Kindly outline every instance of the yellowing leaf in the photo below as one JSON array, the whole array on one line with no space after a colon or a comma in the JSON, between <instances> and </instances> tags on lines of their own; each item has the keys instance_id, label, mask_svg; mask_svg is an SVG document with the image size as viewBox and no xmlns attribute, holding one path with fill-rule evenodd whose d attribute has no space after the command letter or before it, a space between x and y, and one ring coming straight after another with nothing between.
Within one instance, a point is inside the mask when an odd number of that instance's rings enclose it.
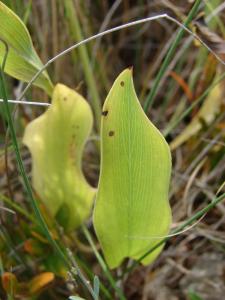
<instances>
[{"instance_id":1,"label":"yellowing leaf","mask_svg":"<svg viewBox=\"0 0 225 300\"><path fill-rule=\"evenodd\" d=\"M69 230L77 227L89 216L95 191L87 182L82 172L82 168L81 164L83 149L92 127L93 119L92 113L89 105L82 96L62 84L57 84L53 92L53 98L51 107L41 116L30 123L26 128L23 141L31 151L33 164L32 171L32 178L34 188L52 215L58 217L60 222L65 228Z\"/></svg>"},{"instance_id":2,"label":"yellowing leaf","mask_svg":"<svg viewBox=\"0 0 225 300\"><path fill-rule=\"evenodd\" d=\"M48 284L54 280L54 274L50 272L44 272L34 277L29 284L29 290L31 295L38 292Z\"/></svg>"},{"instance_id":3,"label":"yellowing leaf","mask_svg":"<svg viewBox=\"0 0 225 300\"><path fill-rule=\"evenodd\" d=\"M5 72L14 77L20 80L28 82L37 72L37 71L41 69L43 65L38 56L33 46L31 38L28 31L26 27L19 17L10 9L4 4L0 0L0 40L2 40L9 46L9 51L5 67ZM48 94L52 93L53 86L46 71L44 71L37 79L34 84L44 89ZM5 53L5 48L4 44L0 41L0 63L2 63Z\"/></svg>"},{"instance_id":4,"label":"yellowing leaf","mask_svg":"<svg viewBox=\"0 0 225 300\"><path fill-rule=\"evenodd\" d=\"M160 237L167 235L170 227L171 219L171 210L168 201L168 192L171 169L171 157L168 145L159 131L148 119L142 109L136 95L133 83L131 70L127 69L118 76L107 97L103 108L101 128L101 168L99 184L94 212L94 226L108 265L112 268L118 267L125 257L137 259L162 239ZM160 252L161 247L145 258L142 263L147 264L153 261Z\"/></svg>"},{"instance_id":5,"label":"yellowing leaf","mask_svg":"<svg viewBox=\"0 0 225 300\"><path fill-rule=\"evenodd\" d=\"M219 113L220 107L222 103L223 98L223 94L222 85L225 83L221 83L223 84L217 85L213 88L204 102L201 107L199 111L188 126L184 129L180 135L179 135L171 142L170 147L171 150L174 150L185 142L194 135L196 134L201 130L203 123L210 125L213 121L218 113Z\"/></svg>"}]
</instances>

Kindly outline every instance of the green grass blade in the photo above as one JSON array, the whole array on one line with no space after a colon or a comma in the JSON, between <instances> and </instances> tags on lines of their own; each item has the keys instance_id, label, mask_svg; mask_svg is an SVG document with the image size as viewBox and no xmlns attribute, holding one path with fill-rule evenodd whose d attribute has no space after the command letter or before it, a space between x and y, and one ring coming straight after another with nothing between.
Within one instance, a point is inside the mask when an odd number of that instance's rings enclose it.
<instances>
[{"instance_id":1,"label":"green grass blade","mask_svg":"<svg viewBox=\"0 0 225 300\"><path fill-rule=\"evenodd\" d=\"M87 83L90 95L91 95L91 100L95 116L95 120L97 129L98 131L100 128L101 106L100 96L99 98L99 96L96 83L94 78L90 59L89 60L87 49L85 45L83 45L78 49L80 58L83 66L84 73ZM68 21L69 26L72 37L78 41L84 40L83 39L82 32L80 26L78 16L72 0L65 0L64 3L65 10Z\"/></svg>"},{"instance_id":2,"label":"green grass blade","mask_svg":"<svg viewBox=\"0 0 225 300\"><path fill-rule=\"evenodd\" d=\"M107 266L104 260L98 251L87 228L84 226L82 226L82 227L84 234L92 248L97 259L102 269L109 281L111 285L116 292L120 300L125 300L125 296L123 294L122 290L117 287L116 283Z\"/></svg>"},{"instance_id":3,"label":"green grass blade","mask_svg":"<svg viewBox=\"0 0 225 300\"><path fill-rule=\"evenodd\" d=\"M160 82L165 73L168 66L174 54L176 49L182 38L185 32L184 28L181 28L178 33L176 38L172 44L164 60L156 77L150 92L147 96L144 106L145 113L146 112L147 112L151 105L152 105L157 92L158 91ZM185 27L189 27L188 26L195 15L202 1L200 0L196 0L190 12L189 13L187 18L184 24Z\"/></svg>"},{"instance_id":4,"label":"green grass blade","mask_svg":"<svg viewBox=\"0 0 225 300\"><path fill-rule=\"evenodd\" d=\"M59 256L64 262L68 267L68 261L66 257L55 240L53 239L43 218L40 211L37 203L33 195L32 189L24 167L18 144L11 114L8 102L8 99L5 87L4 80L4 75L3 73L6 60L7 59L8 49L7 44L6 46L6 50L2 65L1 64L0 75L0 88L2 92L4 103L5 113L6 111L7 122L9 127L9 131L11 136L16 158L18 164L19 170L21 174L26 191L32 207L40 225L44 232L49 242L52 246L54 250L58 253Z\"/></svg>"}]
</instances>

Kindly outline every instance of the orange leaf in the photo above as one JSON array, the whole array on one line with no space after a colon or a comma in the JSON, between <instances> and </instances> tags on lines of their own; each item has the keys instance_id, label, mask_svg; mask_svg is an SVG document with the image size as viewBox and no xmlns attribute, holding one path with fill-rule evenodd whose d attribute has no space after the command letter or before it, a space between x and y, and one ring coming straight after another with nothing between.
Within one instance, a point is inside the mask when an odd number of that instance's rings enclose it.
<instances>
[{"instance_id":1,"label":"orange leaf","mask_svg":"<svg viewBox=\"0 0 225 300\"><path fill-rule=\"evenodd\" d=\"M42 253L43 253L43 249L38 241L31 239L29 239L25 241L24 246L24 250L29 253L33 255L38 255Z\"/></svg>"},{"instance_id":2,"label":"orange leaf","mask_svg":"<svg viewBox=\"0 0 225 300\"><path fill-rule=\"evenodd\" d=\"M29 289L31 294L34 294L38 292L48 284L53 281L55 277L53 273L49 272L45 272L36 276L31 280Z\"/></svg>"},{"instance_id":3,"label":"orange leaf","mask_svg":"<svg viewBox=\"0 0 225 300\"><path fill-rule=\"evenodd\" d=\"M193 96L192 92L187 84L182 77L173 71L169 71L171 72L169 73L172 78L176 81L177 81L177 82L183 90L186 95L191 102L193 98Z\"/></svg>"},{"instance_id":4,"label":"orange leaf","mask_svg":"<svg viewBox=\"0 0 225 300\"><path fill-rule=\"evenodd\" d=\"M7 293L12 294L12 293L14 294L17 289L18 284L16 276L12 273L8 272L5 272L2 276L2 285L4 289Z\"/></svg>"}]
</instances>

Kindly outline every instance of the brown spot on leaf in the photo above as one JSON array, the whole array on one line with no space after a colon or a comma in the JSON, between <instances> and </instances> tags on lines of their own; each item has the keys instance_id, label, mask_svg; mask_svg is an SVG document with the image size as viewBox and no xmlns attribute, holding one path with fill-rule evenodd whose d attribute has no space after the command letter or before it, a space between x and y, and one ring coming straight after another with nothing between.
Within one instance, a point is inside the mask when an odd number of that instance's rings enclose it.
<instances>
[{"instance_id":1,"label":"brown spot on leaf","mask_svg":"<svg viewBox=\"0 0 225 300\"><path fill-rule=\"evenodd\" d=\"M67 97L63 97L63 100L66 101L67 99Z\"/></svg>"},{"instance_id":2,"label":"brown spot on leaf","mask_svg":"<svg viewBox=\"0 0 225 300\"><path fill-rule=\"evenodd\" d=\"M120 84L123 88L124 85L124 81L121 81Z\"/></svg>"},{"instance_id":3,"label":"brown spot on leaf","mask_svg":"<svg viewBox=\"0 0 225 300\"><path fill-rule=\"evenodd\" d=\"M111 130L111 132L110 130L108 134L110 137L114 136L115 132Z\"/></svg>"},{"instance_id":4,"label":"brown spot on leaf","mask_svg":"<svg viewBox=\"0 0 225 300\"><path fill-rule=\"evenodd\" d=\"M108 110L104 110L106 111L102 111L102 115L105 116L109 115L108 114Z\"/></svg>"}]
</instances>

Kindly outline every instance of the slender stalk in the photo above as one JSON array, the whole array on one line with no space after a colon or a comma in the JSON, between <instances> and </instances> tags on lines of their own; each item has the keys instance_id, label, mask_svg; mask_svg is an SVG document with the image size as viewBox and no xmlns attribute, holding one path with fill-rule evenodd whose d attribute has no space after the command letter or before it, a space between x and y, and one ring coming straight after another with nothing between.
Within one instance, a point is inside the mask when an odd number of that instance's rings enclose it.
<instances>
[{"instance_id":1,"label":"slender stalk","mask_svg":"<svg viewBox=\"0 0 225 300\"><path fill-rule=\"evenodd\" d=\"M27 3L26 8L23 16L23 20L24 24L27 24L31 11L32 7L32 0L29 0L28 5Z\"/></svg>"},{"instance_id":2,"label":"slender stalk","mask_svg":"<svg viewBox=\"0 0 225 300\"><path fill-rule=\"evenodd\" d=\"M67 249L68 255L71 261L73 266L71 270L71 271L75 277L78 277L81 282L86 288L89 292L94 300L98 300L98 296L97 298L92 287L90 283L85 277L79 267L72 253L69 249Z\"/></svg>"},{"instance_id":3,"label":"slender stalk","mask_svg":"<svg viewBox=\"0 0 225 300\"><path fill-rule=\"evenodd\" d=\"M2 261L1 254L0 257L0 275L1 277L4 272L4 267Z\"/></svg>"},{"instance_id":4,"label":"slender stalk","mask_svg":"<svg viewBox=\"0 0 225 300\"><path fill-rule=\"evenodd\" d=\"M98 251L95 245L89 232L85 226L82 226L82 229L89 243L92 248L97 259L102 269L109 281L111 285L115 290L119 298L119 299L123 300L127 300L126 299L121 289L116 286L116 283L107 266L104 260Z\"/></svg>"},{"instance_id":5,"label":"slender stalk","mask_svg":"<svg viewBox=\"0 0 225 300\"><path fill-rule=\"evenodd\" d=\"M32 216L34 215L32 215L26 211L19 205L12 201L12 200L1 194L0 195L0 200L6 203L12 208L14 209L22 215L26 217L27 219L35 224L37 224L37 220Z\"/></svg>"},{"instance_id":6,"label":"slender stalk","mask_svg":"<svg viewBox=\"0 0 225 300\"><path fill-rule=\"evenodd\" d=\"M58 51L59 41L58 23L58 19L57 4L56 0L51 0L51 6L52 16L51 20L52 30L52 45L54 57L56 55ZM57 81L58 81L59 76L60 72L59 66L60 68L59 61L56 61L54 65L54 80Z\"/></svg>"},{"instance_id":7,"label":"slender stalk","mask_svg":"<svg viewBox=\"0 0 225 300\"><path fill-rule=\"evenodd\" d=\"M27 101L12 100L8 100L7 99L8 103L13 104L31 105L38 106L47 106L47 107L51 105L51 103L43 102ZM0 103L3 102L5 101L2 99L0 99Z\"/></svg>"},{"instance_id":8,"label":"slender stalk","mask_svg":"<svg viewBox=\"0 0 225 300\"><path fill-rule=\"evenodd\" d=\"M94 278L94 276L92 272L89 268L85 263L83 260L81 260L77 255L75 258L76 260L85 272L90 278L91 279L93 280ZM102 283L101 281L100 283L100 289L102 293L103 293L106 298L107 299L113 300L111 299L113 299L108 290Z\"/></svg>"},{"instance_id":9,"label":"slender stalk","mask_svg":"<svg viewBox=\"0 0 225 300\"><path fill-rule=\"evenodd\" d=\"M61 57L72 51L80 46L85 44L91 41L106 35L123 29L141 24L155 20L157 20L165 18L174 23L188 33L202 44L222 65L225 65L225 61L219 57L220 56L216 54L211 47L206 44L201 38L190 30L184 25L172 17L166 14L162 14L156 16L144 18L121 25L112 28L91 36L79 42L64 50L52 58L48 60L44 66L38 71L28 83L21 94L17 100L21 100L34 82L52 63Z\"/></svg>"},{"instance_id":10,"label":"slender stalk","mask_svg":"<svg viewBox=\"0 0 225 300\"><path fill-rule=\"evenodd\" d=\"M157 92L158 91L160 82L165 73L170 62L174 54L176 49L182 38L186 30L182 27L179 31L176 38L172 44L162 64L154 82L150 92L147 97L145 102L144 107L145 112L149 111L148 110L152 105ZM186 20L183 25L185 26L183 27L188 27L188 26L195 15L197 11L200 4L201 4L202 0L196 0L196 1L188 15L187 19Z\"/></svg>"},{"instance_id":11,"label":"slender stalk","mask_svg":"<svg viewBox=\"0 0 225 300\"><path fill-rule=\"evenodd\" d=\"M225 199L225 194L224 192L221 196L214 198L214 200L204 208L203 209L199 211L187 220L184 222L169 234L169 236L163 239L148 251L136 261L134 261L132 265L124 271L124 274L132 272L137 265L145 258L155 250L169 240L171 238L170 234L171 235L175 234L183 230L194 222L208 212L213 208L220 202Z\"/></svg>"}]
</instances>

